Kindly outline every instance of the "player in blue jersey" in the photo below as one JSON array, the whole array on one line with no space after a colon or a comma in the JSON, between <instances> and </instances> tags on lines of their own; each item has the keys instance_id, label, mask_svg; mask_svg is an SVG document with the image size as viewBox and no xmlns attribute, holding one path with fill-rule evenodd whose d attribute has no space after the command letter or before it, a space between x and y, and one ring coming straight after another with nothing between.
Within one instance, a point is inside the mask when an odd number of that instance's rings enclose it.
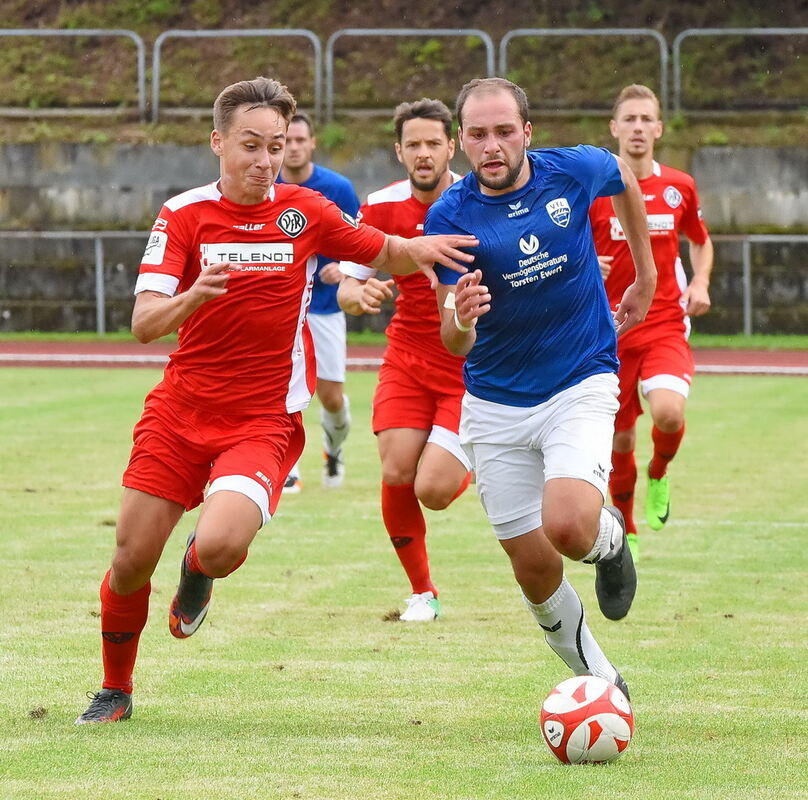
<instances>
[{"instance_id":1,"label":"player in blue jersey","mask_svg":"<svg viewBox=\"0 0 808 800\"><path fill-rule=\"evenodd\" d=\"M321 422L323 430L324 461L322 480L325 487L336 488L342 485L344 477L343 444L349 432L351 421L349 400L344 391L346 360L346 319L337 302L337 290L342 276L338 263L319 255L315 274L308 323L313 337L317 370L316 393L321 405ZM290 123L287 135L285 156L279 182L294 183L319 192L353 218L357 214L360 204L352 183L345 177L312 161L316 143L312 122L306 113L298 111ZM295 465L288 477L283 492L298 493L301 487L299 465Z\"/></svg>"},{"instance_id":2,"label":"player in blue jersey","mask_svg":"<svg viewBox=\"0 0 808 800\"><path fill-rule=\"evenodd\" d=\"M608 151L588 146L528 151L532 129L524 90L503 78L487 78L466 83L457 98L458 137L472 170L462 181L450 186L428 211L425 233L472 232L479 240L473 271L458 278L438 268L443 342L452 353L467 356L460 438L476 470L477 487L486 515L510 561L526 602L551 647L576 674L594 674L628 691L625 683L598 645L586 623L580 598L564 576L562 557L595 564L597 600L605 617L618 620L627 614L636 590L636 576L620 513L605 503L618 390L616 336L644 319L656 282L641 192L628 166ZM610 195L635 259L637 275L613 317L607 302L588 218L589 205L599 195Z\"/></svg>"}]
</instances>

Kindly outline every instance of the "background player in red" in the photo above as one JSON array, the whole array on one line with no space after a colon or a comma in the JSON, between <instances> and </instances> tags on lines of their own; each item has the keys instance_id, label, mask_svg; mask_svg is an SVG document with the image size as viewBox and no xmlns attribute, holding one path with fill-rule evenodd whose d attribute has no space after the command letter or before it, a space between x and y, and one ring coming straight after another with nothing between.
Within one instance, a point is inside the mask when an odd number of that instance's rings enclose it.
<instances>
[{"instance_id":1,"label":"background player in red","mask_svg":"<svg viewBox=\"0 0 808 800\"><path fill-rule=\"evenodd\" d=\"M441 613L437 589L431 579L426 544L426 524L420 503L433 510L445 509L468 485L471 475L468 460L459 444L458 431L464 385L462 375L463 358L449 354L440 340L440 318L434 292L425 276L413 275L394 278L399 292L395 312L386 330L388 342L373 403L373 421L382 467L381 505L384 524L411 585L412 594L400 619L404 621L432 621ZM359 213L362 220L386 232L410 237L421 235L428 207L459 177L448 169L454 150L451 112L441 101L424 98L414 103L403 103L395 110L396 154L409 177L371 194ZM378 280L375 269L344 261L340 267L345 275L337 295L348 314L379 313L382 302L392 296L393 280Z\"/></svg>"},{"instance_id":2,"label":"background player in red","mask_svg":"<svg viewBox=\"0 0 808 800\"><path fill-rule=\"evenodd\" d=\"M149 342L179 328L178 344L161 381L146 398L144 412L134 431L134 446L123 479L124 488L112 564L100 587L104 683L76 724L119 721L132 715L132 679L139 638L147 620L151 577L167 540L184 511L198 506L208 483L205 504L186 548L178 590L169 608L169 629L179 639L194 634L207 613L214 579L228 575L243 563L254 536L274 513L287 472L303 450L304 433L301 415L314 390L314 358L306 318L318 252L339 260L352 257L399 274L422 268L434 279L434 263L471 260L454 247L474 237L422 237L406 240L360 224L318 193L290 184L273 185L281 168L288 125L296 103L284 85L265 77L227 86L215 101L211 146L220 163L220 180L168 199L155 222L141 264L131 328L138 341Z\"/></svg>"},{"instance_id":3,"label":"background player in red","mask_svg":"<svg viewBox=\"0 0 808 800\"><path fill-rule=\"evenodd\" d=\"M318 255L318 266L315 272L311 302L307 317L314 343L317 373L316 393L321 405L320 418L323 431L323 486L336 489L342 485L344 476L343 445L350 430L351 419L349 398L344 393L346 362L346 319L337 302L337 289L342 276L337 262ZM352 184L347 178L312 161L316 143L312 121L305 113L297 111L288 128L284 162L279 181L300 185L321 193L351 216L357 215L360 204ZM290 471L283 489L284 493L298 493L302 487L299 462Z\"/></svg>"},{"instance_id":4,"label":"background player in red","mask_svg":"<svg viewBox=\"0 0 808 800\"><path fill-rule=\"evenodd\" d=\"M706 313L710 306L708 290L713 260L713 247L701 214L695 183L691 176L654 161L654 147L663 130L658 99L650 88L637 84L624 87L615 101L610 129L619 146L619 154L629 165L638 180L645 200L651 242L658 275L656 291L645 321L618 339L620 407L616 417L612 459L613 467L609 483L612 500L624 515L629 543L636 560L638 556L637 529L633 515L634 493L637 475L635 456L636 421L642 410L637 384L647 399L652 419L653 454L648 467L648 486L645 512L648 525L655 530L662 529L670 512L670 488L666 472L681 443L685 428L684 412L694 369L693 356L687 341L690 329L689 317ZM592 205L590 215L597 251L611 308L615 307L633 278L634 268L629 249L609 198L600 197ZM679 233L688 237L693 277L688 285L679 252Z\"/></svg>"}]
</instances>

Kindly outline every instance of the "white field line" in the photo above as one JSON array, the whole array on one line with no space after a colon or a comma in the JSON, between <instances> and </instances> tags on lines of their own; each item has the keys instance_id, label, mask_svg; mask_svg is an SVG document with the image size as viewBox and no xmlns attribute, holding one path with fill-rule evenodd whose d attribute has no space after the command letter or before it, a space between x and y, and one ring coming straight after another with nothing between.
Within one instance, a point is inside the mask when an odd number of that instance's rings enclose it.
<instances>
[{"instance_id":1,"label":"white field line","mask_svg":"<svg viewBox=\"0 0 808 800\"><path fill-rule=\"evenodd\" d=\"M776 528L785 528L789 529L794 528L806 529L806 522L792 521L783 521L777 522L769 520L750 520L744 521L722 520L687 519L678 518L674 520L672 519L666 528L701 527L723 527L767 529Z\"/></svg>"},{"instance_id":2,"label":"white field line","mask_svg":"<svg viewBox=\"0 0 808 800\"><path fill-rule=\"evenodd\" d=\"M169 359L163 355L64 353L0 353L0 363L41 362L72 364L88 364L101 363L163 365ZM696 371L700 373L728 374L808 375L808 366L782 366L714 365L698 365ZM363 368L380 367L382 359L373 357L355 358L349 357L345 364L350 368Z\"/></svg>"}]
</instances>

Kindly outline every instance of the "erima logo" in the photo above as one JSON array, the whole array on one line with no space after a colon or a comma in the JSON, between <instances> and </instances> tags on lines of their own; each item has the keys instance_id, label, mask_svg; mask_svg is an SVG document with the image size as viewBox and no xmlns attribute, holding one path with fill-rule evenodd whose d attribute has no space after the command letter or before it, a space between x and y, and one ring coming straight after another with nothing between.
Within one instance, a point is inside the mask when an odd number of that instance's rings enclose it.
<instances>
[{"instance_id":1,"label":"erima logo","mask_svg":"<svg viewBox=\"0 0 808 800\"><path fill-rule=\"evenodd\" d=\"M571 212L569 204L566 198L560 198L549 202L545 206L545 207L552 221L557 225L563 228L567 227L569 223Z\"/></svg>"},{"instance_id":2,"label":"erima logo","mask_svg":"<svg viewBox=\"0 0 808 800\"><path fill-rule=\"evenodd\" d=\"M306 227L309 222L303 213L293 208L288 208L279 217L276 223L279 229L289 237L294 238L300 235Z\"/></svg>"},{"instance_id":3,"label":"erima logo","mask_svg":"<svg viewBox=\"0 0 808 800\"><path fill-rule=\"evenodd\" d=\"M261 231L265 226L264 222L260 224L252 223L249 223L241 225L233 225L232 228L245 231Z\"/></svg>"},{"instance_id":4,"label":"erima logo","mask_svg":"<svg viewBox=\"0 0 808 800\"><path fill-rule=\"evenodd\" d=\"M158 217L154 222L152 230L157 231L164 230L168 227L168 222L166 219Z\"/></svg>"},{"instance_id":5,"label":"erima logo","mask_svg":"<svg viewBox=\"0 0 808 800\"><path fill-rule=\"evenodd\" d=\"M562 625L562 621L560 619L556 624L550 627L545 626L540 624L540 627L547 632L554 632L559 631Z\"/></svg>"},{"instance_id":6,"label":"erima logo","mask_svg":"<svg viewBox=\"0 0 808 800\"><path fill-rule=\"evenodd\" d=\"M519 239L519 249L526 255L532 255L538 251L540 244L536 235L532 234L527 240L523 237Z\"/></svg>"},{"instance_id":7,"label":"erima logo","mask_svg":"<svg viewBox=\"0 0 808 800\"><path fill-rule=\"evenodd\" d=\"M356 219L349 214L343 211L341 214L343 220L354 228L358 228L358 223Z\"/></svg>"},{"instance_id":8,"label":"erima logo","mask_svg":"<svg viewBox=\"0 0 808 800\"><path fill-rule=\"evenodd\" d=\"M261 471L256 471L255 475L264 483L266 484L271 492L273 488L271 480Z\"/></svg>"},{"instance_id":9,"label":"erima logo","mask_svg":"<svg viewBox=\"0 0 808 800\"><path fill-rule=\"evenodd\" d=\"M683 198L680 192L674 186L667 186L663 193L663 198L668 205L673 209L677 208L682 202Z\"/></svg>"},{"instance_id":10,"label":"erima logo","mask_svg":"<svg viewBox=\"0 0 808 800\"><path fill-rule=\"evenodd\" d=\"M646 202L651 202L655 199L656 195L652 194L643 194L643 200Z\"/></svg>"},{"instance_id":11,"label":"erima logo","mask_svg":"<svg viewBox=\"0 0 808 800\"><path fill-rule=\"evenodd\" d=\"M425 230L424 229L424 225L421 223L420 223L416 225L416 230L421 231Z\"/></svg>"},{"instance_id":12,"label":"erima logo","mask_svg":"<svg viewBox=\"0 0 808 800\"><path fill-rule=\"evenodd\" d=\"M507 215L509 219L517 217L530 212L530 207L522 207L522 200L512 204L508 204L508 205L512 212Z\"/></svg>"}]
</instances>

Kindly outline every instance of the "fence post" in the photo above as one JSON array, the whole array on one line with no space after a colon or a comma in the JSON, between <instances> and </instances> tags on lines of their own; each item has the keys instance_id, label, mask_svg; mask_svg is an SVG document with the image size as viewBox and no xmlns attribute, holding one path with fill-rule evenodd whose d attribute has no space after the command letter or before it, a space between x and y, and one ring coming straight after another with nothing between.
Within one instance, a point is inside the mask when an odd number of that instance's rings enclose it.
<instances>
[{"instance_id":1,"label":"fence post","mask_svg":"<svg viewBox=\"0 0 808 800\"><path fill-rule=\"evenodd\" d=\"M94 238L95 260L95 290L96 312L96 332L100 335L106 334L105 319L105 291L104 268L104 256L103 241L100 235Z\"/></svg>"},{"instance_id":2,"label":"fence post","mask_svg":"<svg viewBox=\"0 0 808 800\"><path fill-rule=\"evenodd\" d=\"M743 330L745 336L752 336L752 291L751 268L751 243L749 238L745 238L742 243L742 273L743 295Z\"/></svg>"}]
</instances>

